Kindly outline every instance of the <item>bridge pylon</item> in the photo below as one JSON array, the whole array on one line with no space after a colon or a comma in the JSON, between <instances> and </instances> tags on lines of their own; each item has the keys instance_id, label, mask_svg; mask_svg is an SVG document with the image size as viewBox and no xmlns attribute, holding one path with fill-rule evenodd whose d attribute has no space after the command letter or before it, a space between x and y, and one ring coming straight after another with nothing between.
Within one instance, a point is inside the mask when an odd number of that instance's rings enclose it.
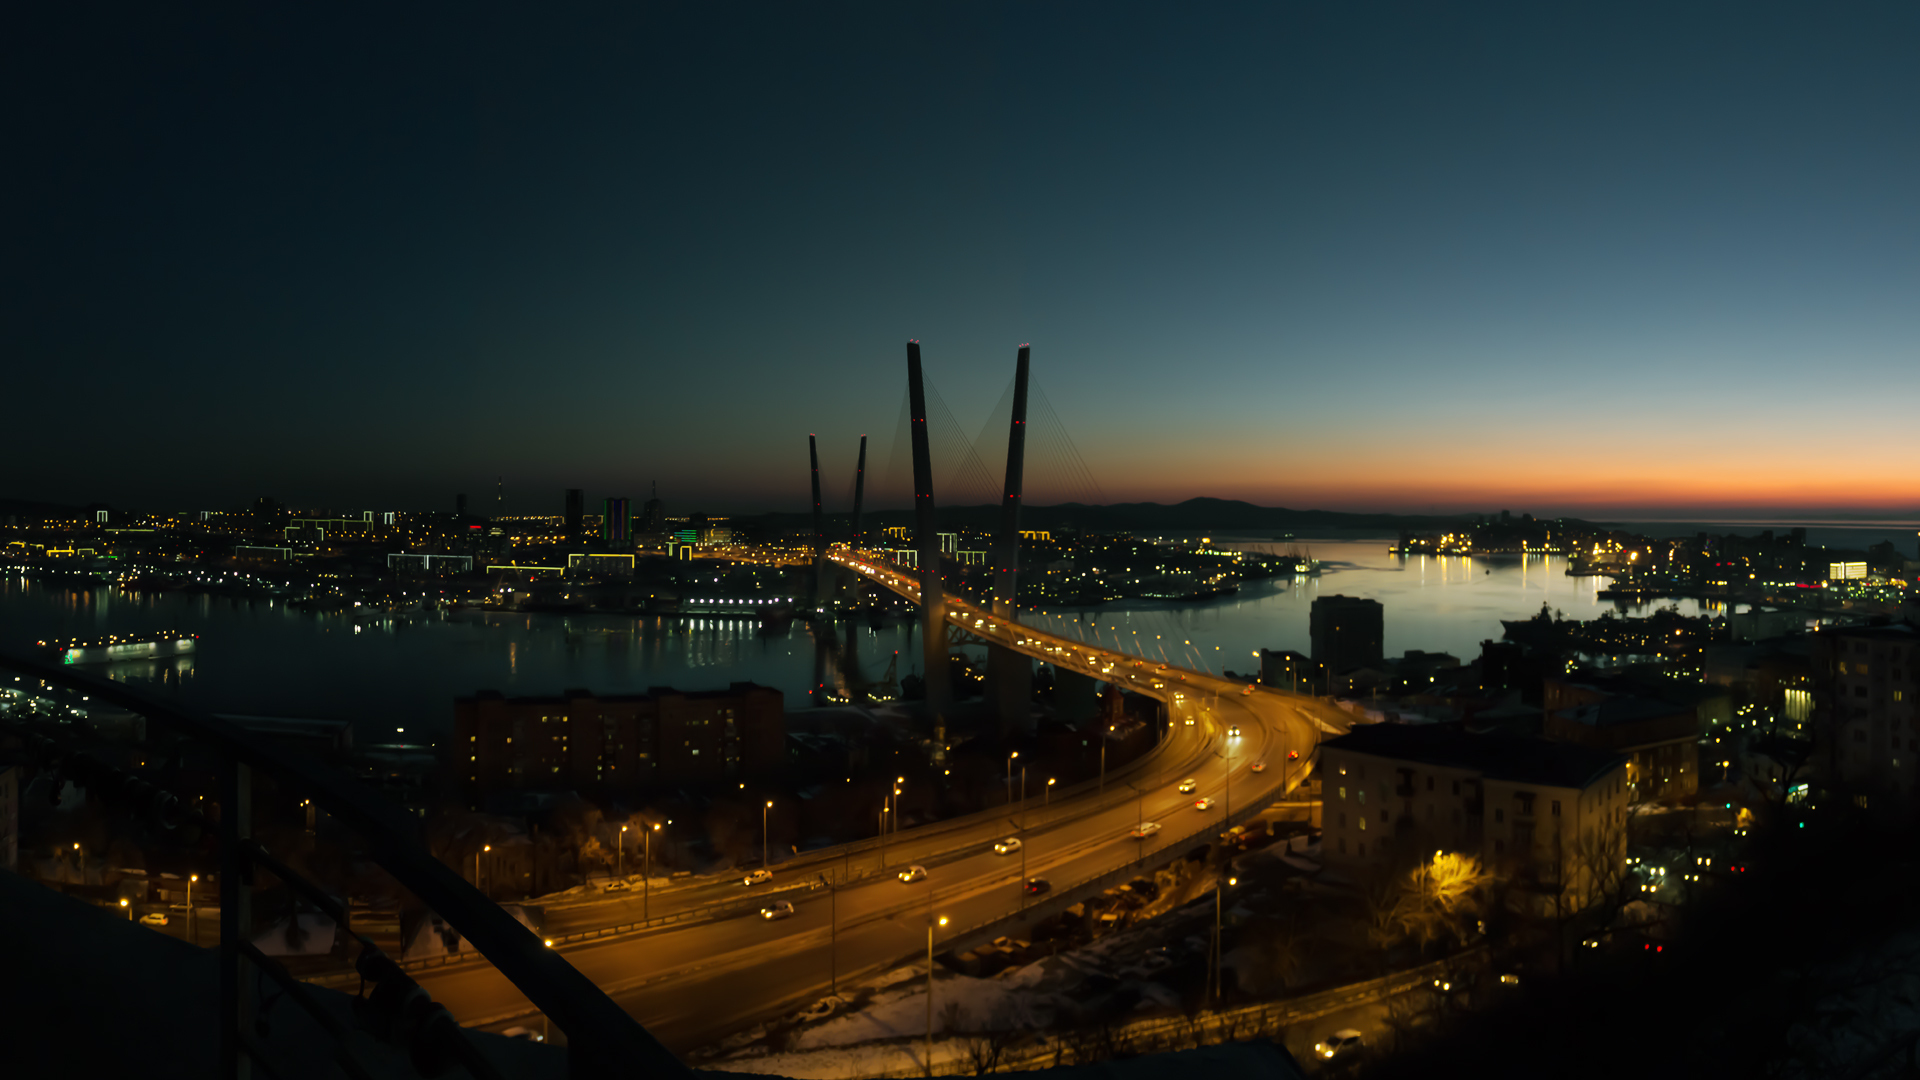
<instances>
[{"instance_id":1,"label":"bridge pylon","mask_svg":"<svg viewBox=\"0 0 1920 1080\"><path fill-rule=\"evenodd\" d=\"M867 435L861 435L855 477L851 544L854 549L859 549L863 543L863 523L862 519L864 495L864 470L867 448Z\"/></svg>"},{"instance_id":2,"label":"bridge pylon","mask_svg":"<svg viewBox=\"0 0 1920 1080\"><path fill-rule=\"evenodd\" d=\"M1030 345L1022 344L1018 351L1001 518L994 543L995 561L992 606L995 616L1010 621L1017 621L1020 511L1023 498L1024 450L1027 421ZM1024 654L997 644L988 644L987 686L1003 738L1008 733L1033 734L1034 728L1032 697L1032 660Z\"/></svg>"},{"instance_id":3,"label":"bridge pylon","mask_svg":"<svg viewBox=\"0 0 1920 1080\"><path fill-rule=\"evenodd\" d=\"M907 344L911 446L913 459L915 541L917 550L922 628L923 670L928 715L936 730L944 730L947 715L951 710L952 690L945 630L945 604L940 570L942 557L935 512L926 401L919 343L915 340Z\"/></svg>"},{"instance_id":4,"label":"bridge pylon","mask_svg":"<svg viewBox=\"0 0 1920 1080\"><path fill-rule=\"evenodd\" d=\"M811 466L813 581L813 609L817 612L824 608L827 597L827 569L826 548L816 435L809 434L809 449Z\"/></svg>"}]
</instances>

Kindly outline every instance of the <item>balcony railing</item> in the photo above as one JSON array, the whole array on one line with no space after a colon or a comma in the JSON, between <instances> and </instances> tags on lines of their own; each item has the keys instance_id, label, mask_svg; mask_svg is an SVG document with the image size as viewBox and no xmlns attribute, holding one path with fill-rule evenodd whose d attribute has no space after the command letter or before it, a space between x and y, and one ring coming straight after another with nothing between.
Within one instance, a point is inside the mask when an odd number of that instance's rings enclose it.
<instances>
[{"instance_id":1,"label":"balcony railing","mask_svg":"<svg viewBox=\"0 0 1920 1080\"><path fill-rule=\"evenodd\" d=\"M221 1072L230 1078L275 1073L272 1049L263 1045L255 1015L263 976L336 1039L336 1056L348 1075L368 1075L348 1051L350 1034L337 1012L316 1001L310 988L253 945L253 881L256 870L271 874L302 900L332 919L356 956L355 967L369 989L355 1019L373 1035L407 1048L417 1069L430 1076L456 1063L477 1079L501 1076L449 1014L372 941L352 931L350 905L285 864L252 836L255 780L264 777L283 792L296 792L357 835L371 859L457 931L566 1036L570 1076L692 1077L692 1072L558 953L420 846L412 820L344 774L282 752L232 724L98 677L25 657L0 654L1 686L46 699L63 693L128 710L168 733L212 750L218 761L218 815L205 812L142 777L86 750L81 732L42 717L0 717L0 731L12 736L24 754L60 784L70 780L110 807L145 818L163 831L196 825L216 838L219 856Z\"/></svg>"}]
</instances>

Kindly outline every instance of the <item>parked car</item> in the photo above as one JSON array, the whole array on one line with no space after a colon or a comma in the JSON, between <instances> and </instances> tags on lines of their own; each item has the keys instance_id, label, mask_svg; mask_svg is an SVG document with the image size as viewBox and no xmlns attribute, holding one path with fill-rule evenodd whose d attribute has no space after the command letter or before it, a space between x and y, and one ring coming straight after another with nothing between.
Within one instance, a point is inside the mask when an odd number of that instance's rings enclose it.
<instances>
[{"instance_id":1,"label":"parked car","mask_svg":"<svg viewBox=\"0 0 1920 1080\"><path fill-rule=\"evenodd\" d=\"M1004 855L1019 852L1023 845L1020 839L1011 837L993 844L993 852L998 855Z\"/></svg>"},{"instance_id":2,"label":"parked car","mask_svg":"<svg viewBox=\"0 0 1920 1080\"><path fill-rule=\"evenodd\" d=\"M1210 797L1203 797L1195 801L1194 806L1196 810L1205 811L1210 809L1214 802Z\"/></svg>"},{"instance_id":3,"label":"parked car","mask_svg":"<svg viewBox=\"0 0 1920 1080\"><path fill-rule=\"evenodd\" d=\"M1355 1054L1364 1046L1363 1034L1356 1029L1343 1029L1334 1033L1325 1040L1314 1045L1314 1052L1323 1059L1331 1059L1337 1056Z\"/></svg>"},{"instance_id":4,"label":"parked car","mask_svg":"<svg viewBox=\"0 0 1920 1080\"><path fill-rule=\"evenodd\" d=\"M1157 822L1144 822L1131 831L1131 836L1136 839L1143 839L1160 831L1161 827Z\"/></svg>"},{"instance_id":5,"label":"parked car","mask_svg":"<svg viewBox=\"0 0 1920 1080\"><path fill-rule=\"evenodd\" d=\"M626 891L629 887L629 882L617 880L608 883L603 887L603 891L608 892Z\"/></svg>"},{"instance_id":6,"label":"parked car","mask_svg":"<svg viewBox=\"0 0 1920 1080\"><path fill-rule=\"evenodd\" d=\"M757 869L746 875L743 881L743 885L750 886L770 881L773 875L769 869Z\"/></svg>"},{"instance_id":7,"label":"parked car","mask_svg":"<svg viewBox=\"0 0 1920 1080\"><path fill-rule=\"evenodd\" d=\"M140 916L139 921L142 925L155 926L166 926L169 922L168 914L162 912L151 912Z\"/></svg>"},{"instance_id":8,"label":"parked car","mask_svg":"<svg viewBox=\"0 0 1920 1080\"><path fill-rule=\"evenodd\" d=\"M919 865L911 865L898 873L898 877L901 882L909 884L924 880L929 876L926 869Z\"/></svg>"},{"instance_id":9,"label":"parked car","mask_svg":"<svg viewBox=\"0 0 1920 1080\"><path fill-rule=\"evenodd\" d=\"M783 900L774 902L762 908L760 913L763 920L772 921L792 917L797 911L792 903Z\"/></svg>"},{"instance_id":10,"label":"parked car","mask_svg":"<svg viewBox=\"0 0 1920 1080\"><path fill-rule=\"evenodd\" d=\"M1250 772L1256 774L1263 773L1266 769L1266 764L1263 760L1253 762L1250 766Z\"/></svg>"},{"instance_id":11,"label":"parked car","mask_svg":"<svg viewBox=\"0 0 1920 1080\"><path fill-rule=\"evenodd\" d=\"M1049 880L1041 877L1035 877L1027 880L1024 885L1025 892L1029 895L1039 895L1050 891L1051 885Z\"/></svg>"},{"instance_id":12,"label":"parked car","mask_svg":"<svg viewBox=\"0 0 1920 1080\"><path fill-rule=\"evenodd\" d=\"M829 995L799 1014L800 1019L810 1021L822 1020L831 1016L846 1003L844 999L836 995Z\"/></svg>"},{"instance_id":13,"label":"parked car","mask_svg":"<svg viewBox=\"0 0 1920 1080\"><path fill-rule=\"evenodd\" d=\"M545 1042L544 1035L523 1026L514 1026L504 1029L501 1033L504 1037L534 1042Z\"/></svg>"},{"instance_id":14,"label":"parked car","mask_svg":"<svg viewBox=\"0 0 1920 1080\"><path fill-rule=\"evenodd\" d=\"M1177 789L1180 794L1189 794L1197 790L1197 780L1193 778L1182 780Z\"/></svg>"}]
</instances>

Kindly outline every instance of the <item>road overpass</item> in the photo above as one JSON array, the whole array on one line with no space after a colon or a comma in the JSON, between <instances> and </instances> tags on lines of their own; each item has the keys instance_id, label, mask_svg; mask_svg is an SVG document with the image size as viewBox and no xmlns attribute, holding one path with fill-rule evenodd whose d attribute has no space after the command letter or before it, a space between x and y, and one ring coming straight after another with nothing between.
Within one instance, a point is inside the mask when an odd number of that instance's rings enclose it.
<instances>
[{"instance_id":1,"label":"road overpass","mask_svg":"<svg viewBox=\"0 0 1920 1080\"><path fill-rule=\"evenodd\" d=\"M924 957L929 919L948 918L948 931L936 930L935 944L1023 908L1023 874L1064 884L1109 872L1177 846L1189 848L1221 830L1230 809L1239 818L1300 783L1322 732L1344 730L1345 714L1316 701L1132 656L1039 631L950 597L947 622L1025 655L1159 698L1169 709L1169 737L1131 773L1042 803L1038 793L999 812L899 832L889 842L883 867L876 851L826 850L776 868L774 881L749 888L734 878L707 881L652 898L654 917L676 910L719 910L716 914L629 933L556 945L561 954L671 1049L681 1053L811 1003L854 975ZM421 984L465 1025L525 1024L532 1010L515 988L483 961L416 973ZM902 572L860 551L834 550L834 560L883 587L916 600L918 585ZM795 917L767 923L752 902L727 910L724 905L776 893L796 905ZM836 888L807 888L827 866L852 870L852 880ZM903 885L892 872L908 862L928 868L927 880ZM1022 855L995 855L993 843L1010 835L1023 838ZM1142 820L1162 826L1144 841L1131 835ZM1176 790L1187 777L1199 783L1192 794ZM1207 811L1194 806L1200 797L1214 800Z\"/></svg>"}]
</instances>

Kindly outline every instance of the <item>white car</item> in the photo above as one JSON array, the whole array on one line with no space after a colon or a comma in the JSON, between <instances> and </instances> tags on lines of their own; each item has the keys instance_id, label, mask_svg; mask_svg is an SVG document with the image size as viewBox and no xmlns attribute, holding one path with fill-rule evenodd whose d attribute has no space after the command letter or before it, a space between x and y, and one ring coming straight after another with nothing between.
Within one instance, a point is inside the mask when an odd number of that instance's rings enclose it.
<instances>
[{"instance_id":1,"label":"white car","mask_svg":"<svg viewBox=\"0 0 1920 1080\"><path fill-rule=\"evenodd\" d=\"M1250 772L1256 774L1263 773L1266 769L1266 763L1263 761L1254 761L1250 767Z\"/></svg>"},{"instance_id":2,"label":"white car","mask_svg":"<svg viewBox=\"0 0 1920 1080\"><path fill-rule=\"evenodd\" d=\"M1011 837L993 844L993 852L998 855L1005 855L1018 852L1022 849L1023 845L1020 839Z\"/></svg>"},{"instance_id":3,"label":"white car","mask_svg":"<svg viewBox=\"0 0 1920 1080\"><path fill-rule=\"evenodd\" d=\"M772 921L790 917L795 914L795 907L789 902L783 900L774 902L767 906L762 908L760 913L763 920Z\"/></svg>"},{"instance_id":4,"label":"white car","mask_svg":"<svg viewBox=\"0 0 1920 1080\"><path fill-rule=\"evenodd\" d=\"M1180 794L1190 794L1197 790L1198 785L1197 779L1189 778L1180 782L1177 789Z\"/></svg>"},{"instance_id":5,"label":"white car","mask_svg":"<svg viewBox=\"0 0 1920 1080\"><path fill-rule=\"evenodd\" d=\"M1209 797L1203 797L1195 801L1194 806L1196 810L1203 811L1209 810L1215 802Z\"/></svg>"},{"instance_id":6,"label":"white car","mask_svg":"<svg viewBox=\"0 0 1920 1080\"><path fill-rule=\"evenodd\" d=\"M898 873L898 877L901 882L910 884L926 879L928 874L924 867L917 865L911 865Z\"/></svg>"},{"instance_id":7,"label":"white car","mask_svg":"<svg viewBox=\"0 0 1920 1080\"><path fill-rule=\"evenodd\" d=\"M140 916L139 921L142 925L155 926L168 926L169 919L167 914L162 912L151 912Z\"/></svg>"},{"instance_id":8,"label":"white car","mask_svg":"<svg viewBox=\"0 0 1920 1080\"><path fill-rule=\"evenodd\" d=\"M754 870L743 878L743 885L750 886L766 882L771 880L773 876L770 870L764 868Z\"/></svg>"},{"instance_id":9,"label":"white car","mask_svg":"<svg viewBox=\"0 0 1920 1080\"><path fill-rule=\"evenodd\" d=\"M1143 839L1160 831L1161 827L1158 823L1149 821L1141 824L1131 831L1131 836L1136 839Z\"/></svg>"},{"instance_id":10,"label":"white car","mask_svg":"<svg viewBox=\"0 0 1920 1080\"><path fill-rule=\"evenodd\" d=\"M1343 1029L1334 1033L1325 1040L1314 1045L1314 1052L1323 1059L1330 1059L1343 1054L1353 1054L1364 1045L1362 1033L1354 1029Z\"/></svg>"}]
</instances>

